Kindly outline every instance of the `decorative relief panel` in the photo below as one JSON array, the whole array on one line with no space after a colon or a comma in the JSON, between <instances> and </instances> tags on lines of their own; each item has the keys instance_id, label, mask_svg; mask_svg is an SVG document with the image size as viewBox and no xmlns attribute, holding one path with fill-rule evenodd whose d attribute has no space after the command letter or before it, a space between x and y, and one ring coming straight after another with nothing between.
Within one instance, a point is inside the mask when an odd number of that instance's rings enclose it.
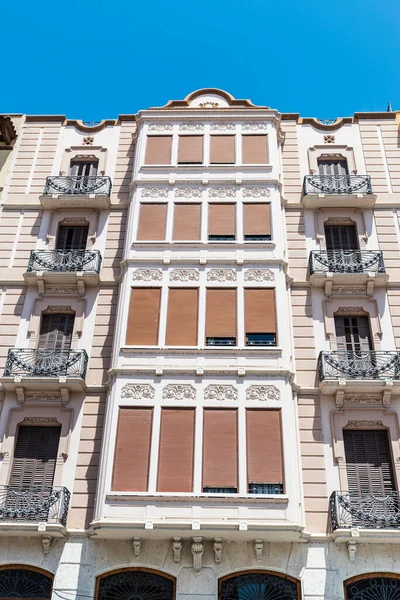
<instances>
[{"instance_id":1,"label":"decorative relief panel","mask_svg":"<svg viewBox=\"0 0 400 600\"><path fill-rule=\"evenodd\" d=\"M45 285L44 292L44 294L51 295L77 295L78 293L78 289L77 285Z\"/></svg>"},{"instance_id":2,"label":"decorative relief panel","mask_svg":"<svg viewBox=\"0 0 400 600\"><path fill-rule=\"evenodd\" d=\"M212 269L207 272L207 281L218 281L216 282L232 281L232 282L237 280L237 275L235 271L230 269Z\"/></svg>"},{"instance_id":3,"label":"decorative relief panel","mask_svg":"<svg viewBox=\"0 0 400 600\"><path fill-rule=\"evenodd\" d=\"M218 188L210 188L208 192L209 197L214 198L235 198L236 196L236 189L232 187L220 187Z\"/></svg>"},{"instance_id":4,"label":"decorative relief panel","mask_svg":"<svg viewBox=\"0 0 400 600\"><path fill-rule=\"evenodd\" d=\"M168 188L166 187L150 187L148 188L143 188L141 191L141 197L144 198L167 198L168 196Z\"/></svg>"},{"instance_id":5,"label":"decorative relief panel","mask_svg":"<svg viewBox=\"0 0 400 600\"><path fill-rule=\"evenodd\" d=\"M25 417L22 422L23 424L36 425L60 425L60 422L54 417Z\"/></svg>"},{"instance_id":6,"label":"decorative relief panel","mask_svg":"<svg viewBox=\"0 0 400 600\"><path fill-rule=\"evenodd\" d=\"M153 400L155 392L153 387L149 384L126 384L121 391L121 398L139 400Z\"/></svg>"},{"instance_id":7,"label":"decorative relief panel","mask_svg":"<svg viewBox=\"0 0 400 600\"><path fill-rule=\"evenodd\" d=\"M274 281L274 272L269 269L247 269L244 274L244 281L257 282Z\"/></svg>"},{"instance_id":8,"label":"decorative relief panel","mask_svg":"<svg viewBox=\"0 0 400 600\"><path fill-rule=\"evenodd\" d=\"M69 305L49 305L45 310L45 312L58 313L70 313L74 312L71 306Z\"/></svg>"},{"instance_id":9,"label":"decorative relief panel","mask_svg":"<svg viewBox=\"0 0 400 600\"><path fill-rule=\"evenodd\" d=\"M161 269L136 269L133 273L132 280L137 281L144 281L148 282L153 281L161 281L163 276Z\"/></svg>"},{"instance_id":10,"label":"decorative relief panel","mask_svg":"<svg viewBox=\"0 0 400 600\"><path fill-rule=\"evenodd\" d=\"M55 392L25 392L25 402L61 402L62 397L61 393Z\"/></svg>"},{"instance_id":11,"label":"decorative relief panel","mask_svg":"<svg viewBox=\"0 0 400 600\"><path fill-rule=\"evenodd\" d=\"M365 309L362 307L339 307L336 313L337 314L344 314L361 313L365 313Z\"/></svg>"},{"instance_id":12,"label":"decorative relief panel","mask_svg":"<svg viewBox=\"0 0 400 600\"><path fill-rule=\"evenodd\" d=\"M199 272L194 269L174 269L170 272L169 277L170 281L179 281L184 282L195 281L199 281Z\"/></svg>"},{"instance_id":13,"label":"decorative relief panel","mask_svg":"<svg viewBox=\"0 0 400 600\"><path fill-rule=\"evenodd\" d=\"M365 295L366 293L366 287L364 286L357 287L353 286L335 286L337 287L332 287L331 294L332 295Z\"/></svg>"},{"instance_id":14,"label":"decorative relief panel","mask_svg":"<svg viewBox=\"0 0 400 600\"><path fill-rule=\"evenodd\" d=\"M353 223L352 219L349 217L329 217L326 222L329 223L341 224L344 223Z\"/></svg>"},{"instance_id":15,"label":"decorative relief panel","mask_svg":"<svg viewBox=\"0 0 400 600\"><path fill-rule=\"evenodd\" d=\"M242 129L244 131L264 131L268 129L268 127L267 123L247 123L243 124Z\"/></svg>"},{"instance_id":16,"label":"decorative relief panel","mask_svg":"<svg viewBox=\"0 0 400 600\"><path fill-rule=\"evenodd\" d=\"M358 428L369 428L382 427L383 425L382 421L358 420L360 421L348 421L347 426L347 427Z\"/></svg>"},{"instance_id":17,"label":"decorative relief panel","mask_svg":"<svg viewBox=\"0 0 400 600\"><path fill-rule=\"evenodd\" d=\"M211 131L234 131L236 128L234 123L213 123L211 126Z\"/></svg>"},{"instance_id":18,"label":"decorative relief panel","mask_svg":"<svg viewBox=\"0 0 400 600\"><path fill-rule=\"evenodd\" d=\"M197 121L189 121L181 123L179 127L180 131L203 131L204 129L204 124L196 122Z\"/></svg>"},{"instance_id":19,"label":"decorative relief panel","mask_svg":"<svg viewBox=\"0 0 400 600\"><path fill-rule=\"evenodd\" d=\"M196 391L193 385L189 384L168 384L163 388L162 396L164 400L196 400Z\"/></svg>"},{"instance_id":20,"label":"decorative relief panel","mask_svg":"<svg viewBox=\"0 0 400 600\"><path fill-rule=\"evenodd\" d=\"M253 187L251 188L243 188L243 197L248 198L248 197L255 198L266 197L270 197L270 189L268 188Z\"/></svg>"},{"instance_id":21,"label":"decorative relief panel","mask_svg":"<svg viewBox=\"0 0 400 600\"><path fill-rule=\"evenodd\" d=\"M268 386L256 385L251 385L246 391L246 400L252 400L267 401L271 400L278 401L280 400L280 392L276 387L272 385Z\"/></svg>"},{"instance_id":22,"label":"decorative relief panel","mask_svg":"<svg viewBox=\"0 0 400 600\"><path fill-rule=\"evenodd\" d=\"M170 123L164 122L154 122L156 123L151 123L149 126L149 131L172 131L173 127L174 126Z\"/></svg>"},{"instance_id":23,"label":"decorative relief panel","mask_svg":"<svg viewBox=\"0 0 400 600\"><path fill-rule=\"evenodd\" d=\"M201 198L202 196L202 189L198 187L185 187L183 188L176 188L174 193L175 197L180 198Z\"/></svg>"},{"instance_id":24,"label":"decorative relief panel","mask_svg":"<svg viewBox=\"0 0 400 600\"><path fill-rule=\"evenodd\" d=\"M210 384L205 388L204 392L204 396L205 400L231 401L238 399L238 393L235 387L231 385L220 385Z\"/></svg>"},{"instance_id":25,"label":"decorative relief panel","mask_svg":"<svg viewBox=\"0 0 400 600\"><path fill-rule=\"evenodd\" d=\"M356 394L352 395L344 395L344 404L382 404L382 396L377 394Z\"/></svg>"}]
</instances>

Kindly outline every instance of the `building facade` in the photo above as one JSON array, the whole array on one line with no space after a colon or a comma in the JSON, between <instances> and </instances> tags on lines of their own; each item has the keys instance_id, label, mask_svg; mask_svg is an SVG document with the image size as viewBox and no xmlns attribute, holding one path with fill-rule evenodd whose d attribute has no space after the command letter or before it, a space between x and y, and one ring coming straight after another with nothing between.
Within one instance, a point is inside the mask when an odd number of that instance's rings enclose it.
<instances>
[{"instance_id":1,"label":"building facade","mask_svg":"<svg viewBox=\"0 0 400 600\"><path fill-rule=\"evenodd\" d=\"M1 144L8 149L0 175L3 188L1 217L1 414L0 597L117 600L197 600L253 598L267 600L400 598L400 553L398 544L399 434L400 229L396 195L400 192L399 123L397 113L356 113L354 117L325 122L282 113L215 89L203 89L160 107L94 124L68 120L63 116L0 116Z\"/></svg>"}]
</instances>

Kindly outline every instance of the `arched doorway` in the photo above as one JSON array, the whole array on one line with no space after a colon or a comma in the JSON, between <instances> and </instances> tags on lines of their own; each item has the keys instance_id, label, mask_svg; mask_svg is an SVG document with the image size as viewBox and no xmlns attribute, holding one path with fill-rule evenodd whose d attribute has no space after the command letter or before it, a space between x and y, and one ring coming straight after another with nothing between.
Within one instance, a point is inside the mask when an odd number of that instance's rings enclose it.
<instances>
[{"instance_id":1,"label":"arched doorway","mask_svg":"<svg viewBox=\"0 0 400 600\"><path fill-rule=\"evenodd\" d=\"M131 568L127 568L104 574L98 578L96 589L96 600L174 600L175 596L175 578L166 574L149 569Z\"/></svg>"},{"instance_id":2,"label":"arched doorway","mask_svg":"<svg viewBox=\"0 0 400 600\"><path fill-rule=\"evenodd\" d=\"M15 598L35 600L49 600L52 594L53 576L49 573L40 569L17 565L0 566L0 600Z\"/></svg>"},{"instance_id":3,"label":"arched doorway","mask_svg":"<svg viewBox=\"0 0 400 600\"><path fill-rule=\"evenodd\" d=\"M222 578L219 582L219 600L300 600L301 596L300 587L300 582L286 575L268 571L248 571L238 573Z\"/></svg>"},{"instance_id":4,"label":"arched doorway","mask_svg":"<svg viewBox=\"0 0 400 600\"><path fill-rule=\"evenodd\" d=\"M345 596L346 600L400 600L400 576L396 574L386 573L374 573L355 577L350 580L345 581Z\"/></svg>"}]
</instances>

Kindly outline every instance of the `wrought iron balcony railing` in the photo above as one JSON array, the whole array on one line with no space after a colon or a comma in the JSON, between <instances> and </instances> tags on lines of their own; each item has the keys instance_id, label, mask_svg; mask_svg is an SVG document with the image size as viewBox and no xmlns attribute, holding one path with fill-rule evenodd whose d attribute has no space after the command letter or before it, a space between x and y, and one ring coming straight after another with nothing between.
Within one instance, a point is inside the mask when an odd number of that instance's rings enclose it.
<instances>
[{"instance_id":1,"label":"wrought iron balcony railing","mask_svg":"<svg viewBox=\"0 0 400 600\"><path fill-rule=\"evenodd\" d=\"M87 195L92 194L109 196L111 192L111 179L107 176L48 176L46 180L44 195Z\"/></svg>"},{"instance_id":2,"label":"wrought iron balcony railing","mask_svg":"<svg viewBox=\"0 0 400 600\"><path fill-rule=\"evenodd\" d=\"M385 269L382 251L356 250L328 250L326 251L313 251L310 253L309 264L310 275L317 273L323 273L327 272L336 273L347 273L351 274L360 273L385 273Z\"/></svg>"},{"instance_id":3,"label":"wrought iron balcony railing","mask_svg":"<svg viewBox=\"0 0 400 600\"><path fill-rule=\"evenodd\" d=\"M99 273L102 259L99 250L90 251L84 250L31 250L27 271L29 272L36 271L67 272L94 272Z\"/></svg>"},{"instance_id":4,"label":"wrought iron balcony railing","mask_svg":"<svg viewBox=\"0 0 400 600\"><path fill-rule=\"evenodd\" d=\"M328 380L347 379L356 380L379 379L400 379L400 352L396 351L372 351L356 353L356 352L342 350L344 351L324 351L320 352L318 360L318 372L320 381Z\"/></svg>"},{"instance_id":5,"label":"wrought iron balcony railing","mask_svg":"<svg viewBox=\"0 0 400 600\"><path fill-rule=\"evenodd\" d=\"M20 487L0 486L0 522L43 522L66 525L68 510L70 499L70 493L68 489L64 487L30 487L28 488Z\"/></svg>"},{"instance_id":6,"label":"wrought iron balcony railing","mask_svg":"<svg viewBox=\"0 0 400 600\"><path fill-rule=\"evenodd\" d=\"M304 195L311 194L372 194L372 190L370 177L366 175L309 175L304 177L303 191Z\"/></svg>"},{"instance_id":7,"label":"wrought iron balcony railing","mask_svg":"<svg viewBox=\"0 0 400 600\"><path fill-rule=\"evenodd\" d=\"M400 526L400 498L399 493L394 491L384 497L379 497L369 493L358 495L345 491L334 491L330 498L330 510L331 526L333 531L339 528L399 528Z\"/></svg>"},{"instance_id":8,"label":"wrought iron balcony railing","mask_svg":"<svg viewBox=\"0 0 400 600\"><path fill-rule=\"evenodd\" d=\"M57 350L53 349L49 350L43 349L9 349L4 372L4 376L47 377L78 377L84 379L86 375L88 360L88 356L85 350Z\"/></svg>"}]
</instances>

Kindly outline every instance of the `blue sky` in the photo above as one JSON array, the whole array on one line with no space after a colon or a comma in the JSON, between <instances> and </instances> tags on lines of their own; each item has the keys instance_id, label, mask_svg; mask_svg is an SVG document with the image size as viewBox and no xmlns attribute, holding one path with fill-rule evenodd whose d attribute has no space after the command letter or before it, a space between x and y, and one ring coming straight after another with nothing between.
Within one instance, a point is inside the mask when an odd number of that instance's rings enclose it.
<instances>
[{"instance_id":1,"label":"blue sky","mask_svg":"<svg viewBox=\"0 0 400 600\"><path fill-rule=\"evenodd\" d=\"M116 117L119 113L132 113L144 108L165 104L170 99L181 99L196 88L207 87L222 87L238 98L249 98L257 104L265 104L284 112L299 112L304 116L327 118L350 115L356 111L386 110L388 99L394 108L400 109L400 0L394 0L263 0L146 0L70 0L66 3L53 0L4 2L1 15L2 23L9 23L3 31L3 54L1 78L0 112L40 114L65 114L70 118L93 120Z\"/></svg>"}]
</instances>

